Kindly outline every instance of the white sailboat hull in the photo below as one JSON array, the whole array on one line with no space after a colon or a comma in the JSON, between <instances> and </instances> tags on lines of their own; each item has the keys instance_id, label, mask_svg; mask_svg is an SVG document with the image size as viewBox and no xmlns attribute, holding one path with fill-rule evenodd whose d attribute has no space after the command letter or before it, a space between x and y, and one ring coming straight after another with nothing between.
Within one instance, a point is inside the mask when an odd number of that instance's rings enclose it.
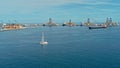
<instances>
[{"instance_id":1,"label":"white sailboat hull","mask_svg":"<svg viewBox=\"0 0 120 68\"><path fill-rule=\"evenodd\" d=\"M41 45L45 45L49 43L47 42L40 42Z\"/></svg>"}]
</instances>

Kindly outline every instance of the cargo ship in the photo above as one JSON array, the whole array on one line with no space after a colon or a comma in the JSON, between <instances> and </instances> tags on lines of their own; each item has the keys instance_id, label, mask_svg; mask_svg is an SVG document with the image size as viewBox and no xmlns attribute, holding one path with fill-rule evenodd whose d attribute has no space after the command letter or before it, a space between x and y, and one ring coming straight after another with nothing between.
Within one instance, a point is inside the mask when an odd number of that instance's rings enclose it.
<instances>
[{"instance_id":1,"label":"cargo ship","mask_svg":"<svg viewBox=\"0 0 120 68\"><path fill-rule=\"evenodd\" d=\"M95 26L89 26L89 29L98 29L103 28L107 28L107 26L105 25L99 25Z\"/></svg>"}]
</instances>

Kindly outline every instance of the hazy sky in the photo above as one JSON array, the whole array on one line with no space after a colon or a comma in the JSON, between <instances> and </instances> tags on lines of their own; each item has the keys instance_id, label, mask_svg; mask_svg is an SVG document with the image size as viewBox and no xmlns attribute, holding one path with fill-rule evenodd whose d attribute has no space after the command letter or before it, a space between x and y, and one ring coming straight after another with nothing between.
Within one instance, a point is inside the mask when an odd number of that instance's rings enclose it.
<instances>
[{"instance_id":1,"label":"hazy sky","mask_svg":"<svg viewBox=\"0 0 120 68\"><path fill-rule=\"evenodd\" d=\"M107 17L112 17L110 18L114 19L112 20L117 22L120 21L120 1L118 0L0 0L0 20L6 22L14 22L14 20L17 20L18 22L25 23L43 23L48 21L48 18L52 18L54 22L62 23L69 20L70 19L75 22L85 22L87 18L91 18L91 21L96 22L101 22L105 21Z\"/></svg>"}]
</instances>

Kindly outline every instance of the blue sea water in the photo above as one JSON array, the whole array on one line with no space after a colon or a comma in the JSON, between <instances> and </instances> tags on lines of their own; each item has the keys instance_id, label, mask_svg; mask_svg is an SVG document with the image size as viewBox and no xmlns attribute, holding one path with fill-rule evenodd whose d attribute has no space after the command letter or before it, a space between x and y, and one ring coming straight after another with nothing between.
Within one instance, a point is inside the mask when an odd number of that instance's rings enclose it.
<instances>
[{"instance_id":1,"label":"blue sea water","mask_svg":"<svg viewBox=\"0 0 120 68\"><path fill-rule=\"evenodd\" d=\"M18 30L10 31L0 32L0 68L120 68L120 27L109 27L105 29L98 29L90 30L86 27L79 27L81 26L73 27L63 27L57 26L59 27L43 27L30 29ZM41 32L44 32L45 34L45 40L47 40L49 44L47 45L41 46L39 43L41 39Z\"/></svg>"}]
</instances>

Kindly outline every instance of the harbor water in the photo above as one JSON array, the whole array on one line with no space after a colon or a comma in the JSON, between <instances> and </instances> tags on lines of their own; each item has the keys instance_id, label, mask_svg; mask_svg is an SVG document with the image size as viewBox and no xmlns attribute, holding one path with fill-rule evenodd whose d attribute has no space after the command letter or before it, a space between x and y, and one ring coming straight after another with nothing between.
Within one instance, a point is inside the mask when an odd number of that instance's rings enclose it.
<instances>
[{"instance_id":1,"label":"harbor water","mask_svg":"<svg viewBox=\"0 0 120 68\"><path fill-rule=\"evenodd\" d=\"M55 26L57 27L42 27L42 26L38 28L25 29L21 30L6 31L0 32L0 68L120 68L120 27L110 27L103 29L94 29L90 30L86 27L77 26L69 27ZM47 45L40 45L41 37L41 33L44 32L45 40L49 42L48 43Z\"/></svg>"}]
</instances>

